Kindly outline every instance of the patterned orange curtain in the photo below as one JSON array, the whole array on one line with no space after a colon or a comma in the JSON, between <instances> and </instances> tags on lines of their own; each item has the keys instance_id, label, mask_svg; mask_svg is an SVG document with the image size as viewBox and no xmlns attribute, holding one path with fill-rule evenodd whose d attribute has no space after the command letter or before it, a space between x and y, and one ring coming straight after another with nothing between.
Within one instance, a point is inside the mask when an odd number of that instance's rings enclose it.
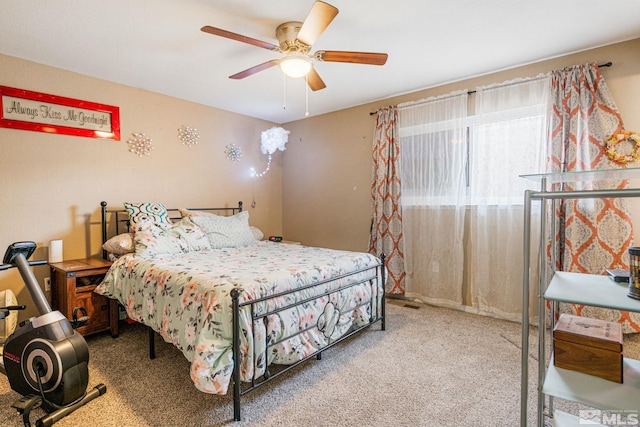
<instances>
[{"instance_id":1,"label":"patterned orange curtain","mask_svg":"<svg viewBox=\"0 0 640 427\"><path fill-rule=\"evenodd\" d=\"M621 131L623 127L622 119L614 100L596 64L584 64L552 72L552 87L553 109L551 118L550 155L549 172L563 172L617 168L624 166L611 161L606 154L605 140L615 132ZM604 274L606 268L628 269L628 249L632 244L632 226L625 199L588 199L564 200L556 205L557 213L555 266L557 270L597 274ZM589 317L595 317L622 323L626 332L640 331L640 316L618 311L575 305L568 305L561 310ZM564 184L566 190L580 190L628 187L627 181L613 182L605 182ZM548 245L548 260L552 256Z\"/></svg>"},{"instance_id":2,"label":"patterned orange curtain","mask_svg":"<svg viewBox=\"0 0 640 427\"><path fill-rule=\"evenodd\" d=\"M388 277L386 291L390 294L402 295L405 293L404 282L405 277L402 226L402 214L400 200L400 187L399 168L400 148L397 128L398 110L396 106L391 106L379 110L376 115L376 120L372 158L373 162L371 191L372 205L371 230L369 245L369 252L375 255L385 254Z\"/></svg>"}]
</instances>

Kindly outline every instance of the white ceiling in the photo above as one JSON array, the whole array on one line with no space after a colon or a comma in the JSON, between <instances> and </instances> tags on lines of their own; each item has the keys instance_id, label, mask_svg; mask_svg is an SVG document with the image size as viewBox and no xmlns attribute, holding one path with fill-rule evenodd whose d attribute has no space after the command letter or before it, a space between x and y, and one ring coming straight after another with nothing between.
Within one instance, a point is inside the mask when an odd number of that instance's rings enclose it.
<instances>
[{"instance_id":1,"label":"white ceiling","mask_svg":"<svg viewBox=\"0 0 640 427\"><path fill-rule=\"evenodd\" d=\"M278 123L284 123L305 118L305 85L302 79L285 79L277 66L241 80L230 80L228 76L268 60L278 58L279 54L247 44L203 33L199 28L209 25L275 44L275 27L286 21L304 21L314 0L0 0L0 53ZM316 92L307 91L310 116L338 110L441 84L612 43L640 37L640 0L398 0L327 0L341 11L311 50L339 50L389 53L389 58L385 66L338 63L315 63L316 69L328 87Z\"/></svg>"}]
</instances>

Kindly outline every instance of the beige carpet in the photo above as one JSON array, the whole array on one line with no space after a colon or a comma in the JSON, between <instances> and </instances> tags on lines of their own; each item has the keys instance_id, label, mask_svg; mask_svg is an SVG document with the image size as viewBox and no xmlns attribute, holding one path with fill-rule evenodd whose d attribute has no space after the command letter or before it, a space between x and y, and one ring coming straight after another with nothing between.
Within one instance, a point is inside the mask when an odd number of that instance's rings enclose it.
<instances>
[{"instance_id":1,"label":"beige carpet","mask_svg":"<svg viewBox=\"0 0 640 427\"><path fill-rule=\"evenodd\" d=\"M89 387L101 382L107 386L107 393L58 422L55 426L220 426L234 424L241 426L481 426L511 427L519 425L520 392L520 324L513 323L456 311L428 306L408 307L404 302L391 300L388 306L387 331L381 331L378 323L363 333L325 352L321 361L311 360L263 387L243 397L242 422L234 423L231 397L202 394L193 385L189 377L189 364L179 351L160 339L156 340L157 360L147 359L147 330L138 325L123 325L120 337L113 339L107 333L87 338L91 354ZM0 378L0 426L22 426L21 416L10 405L21 396L10 389L6 378ZM45 413L38 408L31 417L32 423ZM534 399L529 400L533 412ZM530 377L536 379L533 368Z\"/></svg>"}]
</instances>

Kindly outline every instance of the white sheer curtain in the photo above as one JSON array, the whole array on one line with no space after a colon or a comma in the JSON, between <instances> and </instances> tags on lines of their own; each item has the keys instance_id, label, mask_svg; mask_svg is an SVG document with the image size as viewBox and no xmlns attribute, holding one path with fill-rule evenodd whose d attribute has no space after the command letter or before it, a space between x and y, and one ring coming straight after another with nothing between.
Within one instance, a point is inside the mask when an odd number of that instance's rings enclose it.
<instances>
[{"instance_id":1,"label":"white sheer curtain","mask_svg":"<svg viewBox=\"0 0 640 427\"><path fill-rule=\"evenodd\" d=\"M462 306L463 256L463 235L465 208L466 148L465 142L468 94L466 90L442 97L432 98L419 102L399 105L398 126L400 145L401 202L403 211L403 230L405 254L405 296L442 306L458 307Z\"/></svg>"},{"instance_id":2,"label":"white sheer curtain","mask_svg":"<svg viewBox=\"0 0 640 427\"><path fill-rule=\"evenodd\" d=\"M550 97L550 76L540 76L533 79L520 80L476 89L475 118L471 133L470 149L469 206L469 233L468 264L470 291L472 306L479 312L513 320L521 320L522 295L521 291L523 250L523 201L525 189L540 190L540 184L520 178L519 175L541 173L545 171L547 129ZM539 205L533 205L532 224L538 226L540 222ZM538 287L532 285L532 309L537 306L534 302ZM537 259L538 247L531 249L532 259ZM531 234L537 236L536 229Z\"/></svg>"}]
</instances>

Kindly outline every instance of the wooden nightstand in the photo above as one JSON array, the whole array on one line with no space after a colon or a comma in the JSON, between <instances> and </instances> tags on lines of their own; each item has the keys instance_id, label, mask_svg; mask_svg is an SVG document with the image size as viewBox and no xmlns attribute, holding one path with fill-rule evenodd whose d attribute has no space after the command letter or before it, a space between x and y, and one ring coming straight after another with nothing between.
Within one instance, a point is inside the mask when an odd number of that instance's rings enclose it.
<instances>
[{"instance_id":1,"label":"wooden nightstand","mask_svg":"<svg viewBox=\"0 0 640 427\"><path fill-rule=\"evenodd\" d=\"M86 324L77 328L78 332L84 336L107 330L110 330L112 337L116 337L118 333L118 306L117 301L92 292L102 280L112 263L98 258L88 258L49 264L51 269L52 299L52 306L54 310L58 310L73 323L73 312L76 307L83 307L90 318ZM77 318L83 315L79 310Z\"/></svg>"}]
</instances>

